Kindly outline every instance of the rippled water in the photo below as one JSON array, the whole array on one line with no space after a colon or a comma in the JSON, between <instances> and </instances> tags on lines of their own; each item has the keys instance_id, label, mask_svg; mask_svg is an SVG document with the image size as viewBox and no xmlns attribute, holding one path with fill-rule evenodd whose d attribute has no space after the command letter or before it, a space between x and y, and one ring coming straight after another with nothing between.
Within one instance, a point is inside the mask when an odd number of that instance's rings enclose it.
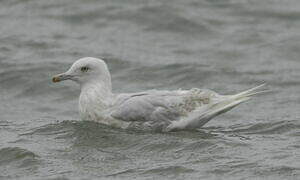
<instances>
[{"instance_id":1,"label":"rippled water","mask_svg":"<svg viewBox=\"0 0 300 180\"><path fill-rule=\"evenodd\" d=\"M87 0L1 0L0 5L0 163L0 179L181 179L300 179L300 56L300 2L296 0L152 0L148 1L134 0L105 1ZM166 133L143 133L110 128L93 122L83 122L78 119L77 102L79 87L72 83L52 84L50 80L52 75L66 70L74 60L85 56L104 57L112 73L114 92L136 92L152 88L163 89L191 88L195 87L212 89L218 92L228 94L246 89L266 81L273 92L250 101L211 121L199 131Z\"/></svg>"}]
</instances>

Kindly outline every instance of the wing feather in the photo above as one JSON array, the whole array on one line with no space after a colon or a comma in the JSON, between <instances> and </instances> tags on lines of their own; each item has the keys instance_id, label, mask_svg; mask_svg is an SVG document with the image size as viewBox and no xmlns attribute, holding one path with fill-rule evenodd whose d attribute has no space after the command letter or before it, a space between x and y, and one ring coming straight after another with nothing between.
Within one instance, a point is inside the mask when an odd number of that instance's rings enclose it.
<instances>
[{"instance_id":1,"label":"wing feather","mask_svg":"<svg viewBox=\"0 0 300 180\"><path fill-rule=\"evenodd\" d=\"M178 117L178 113L171 108L169 101L170 101L168 97L166 96L161 95L157 95L143 94L145 95L136 96L132 96L128 98L122 102L117 104L111 114L112 117L125 121L171 121Z\"/></svg>"},{"instance_id":2,"label":"wing feather","mask_svg":"<svg viewBox=\"0 0 300 180\"><path fill-rule=\"evenodd\" d=\"M133 94L127 94L120 97L117 101L115 106L111 114L112 117L125 121L147 121L156 122L160 121L169 122L176 120L183 116L187 116L191 112L199 107L209 103L212 99L212 97L217 94L215 92L197 89L193 89L189 91L184 91L180 90L176 91L153 91L145 93Z\"/></svg>"}]
</instances>

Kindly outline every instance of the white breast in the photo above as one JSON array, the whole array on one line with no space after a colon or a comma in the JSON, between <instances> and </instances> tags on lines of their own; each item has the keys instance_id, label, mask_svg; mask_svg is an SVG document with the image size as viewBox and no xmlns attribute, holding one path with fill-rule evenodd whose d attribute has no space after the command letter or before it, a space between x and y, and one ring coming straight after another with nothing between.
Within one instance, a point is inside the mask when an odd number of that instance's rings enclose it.
<instances>
[{"instance_id":1,"label":"white breast","mask_svg":"<svg viewBox=\"0 0 300 180\"><path fill-rule=\"evenodd\" d=\"M110 114L110 109L112 105L113 99L111 95L103 96L99 95L99 93L96 89L92 88L88 89L85 89L85 90L81 92L79 100L79 112L82 120L96 121L97 122L111 126L119 128L123 128L125 129L129 126L130 122L121 121L111 117Z\"/></svg>"},{"instance_id":2,"label":"white breast","mask_svg":"<svg viewBox=\"0 0 300 180\"><path fill-rule=\"evenodd\" d=\"M80 115L83 120L89 120L98 121L96 120L101 119L105 118L104 116L104 112L109 108L107 103L105 102L106 100L100 94L97 89L93 88L89 88L82 90L79 99L79 109Z\"/></svg>"}]
</instances>

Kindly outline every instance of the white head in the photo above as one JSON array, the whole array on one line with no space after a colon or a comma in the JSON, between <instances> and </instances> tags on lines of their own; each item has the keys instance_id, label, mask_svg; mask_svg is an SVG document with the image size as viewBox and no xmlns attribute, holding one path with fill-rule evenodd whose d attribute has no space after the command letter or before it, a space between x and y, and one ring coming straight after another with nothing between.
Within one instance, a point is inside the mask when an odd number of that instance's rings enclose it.
<instances>
[{"instance_id":1,"label":"white head","mask_svg":"<svg viewBox=\"0 0 300 180\"><path fill-rule=\"evenodd\" d=\"M64 73L59 74L53 77L52 81L55 82L59 82L65 80L71 80L81 85L81 87L82 87L88 84L95 83L100 83L104 86L105 86L111 90L111 79L109 71L106 64L103 60L91 57L85 57L80 59L73 63L69 70Z\"/></svg>"}]
</instances>

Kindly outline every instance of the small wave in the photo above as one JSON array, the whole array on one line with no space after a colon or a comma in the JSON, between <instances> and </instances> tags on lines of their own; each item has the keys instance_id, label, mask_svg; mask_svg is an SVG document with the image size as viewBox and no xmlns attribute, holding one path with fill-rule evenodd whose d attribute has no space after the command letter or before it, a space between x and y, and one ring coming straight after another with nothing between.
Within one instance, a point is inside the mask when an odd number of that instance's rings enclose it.
<instances>
[{"instance_id":1,"label":"small wave","mask_svg":"<svg viewBox=\"0 0 300 180\"><path fill-rule=\"evenodd\" d=\"M5 147L1 149L0 150L0 179L18 179L24 177L24 175L33 174L35 173L41 163L40 158L38 155L33 152L23 148L17 147Z\"/></svg>"},{"instance_id":2,"label":"small wave","mask_svg":"<svg viewBox=\"0 0 300 180\"><path fill-rule=\"evenodd\" d=\"M297 130L300 128L300 124L299 121L295 120L291 120L289 121L283 121L268 123L262 123L252 124L245 126L235 127L231 127L231 130L226 130L221 132L235 133L252 134L284 134L293 132L293 130Z\"/></svg>"},{"instance_id":3,"label":"small wave","mask_svg":"<svg viewBox=\"0 0 300 180\"><path fill-rule=\"evenodd\" d=\"M105 177L112 177L110 176L117 177L115 176L124 177L128 176L131 174L138 174L144 176L152 176L150 177L156 176L163 177L170 176L174 177L178 175L187 173L191 173L195 172L195 170L181 166L161 166L163 167L144 168L139 168L129 169L114 173L108 175Z\"/></svg>"},{"instance_id":4,"label":"small wave","mask_svg":"<svg viewBox=\"0 0 300 180\"><path fill-rule=\"evenodd\" d=\"M23 134L21 134L21 136L32 135L56 135L63 134L67 132L75 130L74 129L74 125L78 122L74 121L62 121L62 122L50 124L48 124L38 127L32 129L28 132Z\"/></svg>"},{"instance_id":5,"label":"small wave","mask_svg":"<svg viewBox=\"0 0 300 180\"><path fill-rule=\"evenodd\" d=\"M166 167L158 167L147 170L142 173L145 174L158 175L169 176L167 175L175 176L179 174L186 173L190 173L195 172L195 170L181 166L168 166Z\"/></svg>"},{"instance_id":6,"label":"small wave","mask_svg":"<svg viewBox=\"0 0 300 180\"><path fill-rule=\"evenodd\" d=\"M50 137L55 140L59 139L66 142L71 142L74 147L84 146L89 147L95 147L99 148L114 147L116 146L122 148L126 147L130 144L134 143L134 137L133 139L134 134L121 129L116 129L96 122L88 121L81 121L68 120L60 122L49 124L39 127L34 128L25 133L24 133L19 136L29 136L33 137L44 136Z\"/></svg>"},{"instance_id":7,"label":"small wave","mask_svg":"<svg viewBox=\"0 0 300 180\"><path fill-rule=\"evenodd\" d=\"M272 167L267 167L262 169L256 172L260 177L264 176L277 175L278 179L286 179L288 177L292 177L290 178L293 179L297 179L296 176L297 175L299 175L300 168L298 167L294 167L287 165L282 165L276 166L276 165ZM294 178L291 178L293 177L294 175Z\"/></svg>"},{"instance_id":8,"label":"small wave","mask_svg":"<svg viewBox=\"0 0 300 180\"><path fill-rule=\"evenodd\" d=\"M28 164L35 161L38 156L34 153L26 149L21 148L17 147L8 147L0 149L0 166L8 164L17 161L22 163L18 163L19 165L19 167L26 166L26 164Z\"/></svg>"},{"instance_id":9,"label":"small wave","mask_svg":"<svg viewBox=\"0 0 300 180\"><path fill-rule=\"evenodd\" d=\"M155 65L149 66L143 65L137 66L137 65L127 68L126 70L131 72L128 75L126 71L120 72L115 72L114 77L119 81L114 81L114 83L119 83L124 87L128 86L128 84L133 85L130 83L133 79L138 84L142 84L147 87L144 89L159 88L165 89L165 87L174 88L183 87L188 88L192 88L194 83L197 84L200 82L207 83L209 84L209 77L217 72L207 67L207 65L196 63L187 64L173 63L174 64ZM159 82L153 77L157 77L161 78ZM124 75L126 72L126 76Z\"/></svg>"}]
</instances>

